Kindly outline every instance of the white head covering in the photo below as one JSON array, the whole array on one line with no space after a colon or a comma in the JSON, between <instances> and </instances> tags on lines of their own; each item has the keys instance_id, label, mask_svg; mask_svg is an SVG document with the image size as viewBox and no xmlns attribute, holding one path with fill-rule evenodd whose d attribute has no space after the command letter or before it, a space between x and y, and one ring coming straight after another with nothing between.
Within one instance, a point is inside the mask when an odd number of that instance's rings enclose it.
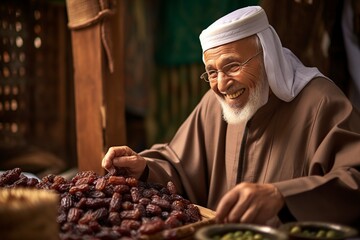
<instances>
[{"instance_id":1,"label":"white head covering","mask_svg":"<svg viewBox=\"0 0 360 240\"><path fill-rule=\"evenodd\" d=\"M321 76L324 77L317 68L313 68L305 67L293 53L289 49L283 48L279 37L271 25L270 27L265 11L259 6L251 6L236 10L219 19L212 24L200 34L200 41L203 52L211 48L239 40L255 34L259 37L263 50L264 64L270 87L275 95L282 100L289 102L302 90L305 85L315 77Z\"/></svg>"}]
</instances>

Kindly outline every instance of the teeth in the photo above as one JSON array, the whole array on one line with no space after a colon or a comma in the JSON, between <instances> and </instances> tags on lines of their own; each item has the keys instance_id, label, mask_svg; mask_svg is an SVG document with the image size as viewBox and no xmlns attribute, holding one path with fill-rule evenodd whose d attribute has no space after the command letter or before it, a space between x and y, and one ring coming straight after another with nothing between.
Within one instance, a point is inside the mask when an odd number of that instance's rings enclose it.
<instances>
[{"instance_id":1,"label":"teeth","mask_svg":"<svg viewBox=\"0 0 360 240\"><path fill-rule=\"evenodd\" d=\"M236 98L242 94L244 94L242 93L246 90L245 89L241 89L241 90L236 92L232 94L228 94L227 96L231 99L232 99Z\"/></svg>"}]
</instances>

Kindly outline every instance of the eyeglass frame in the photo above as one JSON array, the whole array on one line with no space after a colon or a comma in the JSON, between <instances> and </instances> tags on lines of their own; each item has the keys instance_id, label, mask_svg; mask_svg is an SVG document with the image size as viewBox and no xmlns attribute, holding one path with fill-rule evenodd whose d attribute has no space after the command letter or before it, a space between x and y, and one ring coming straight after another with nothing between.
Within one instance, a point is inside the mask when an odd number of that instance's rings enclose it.
<instances>
[{"instance_id":1,"label":"eyeglass frame","mask_svg":"<svg viewBox=\"0 0 360 240\"><path fill-rule=\"evenodd\" d=\"M216 78L212 79L214 80L209 80L209 73L210 72L206 71L200 75L200 79L204 80L206 82L213 82L217 81L219 72L223 72L226 76L236 76L241 70L243 66L244 66L253 59L262 53L263 51L261 50L254 55L243 62L242 63L238 62L231 62L223 66L221 69L217 70L210 70L210 71L215 73L216 71ZM233 64L238 64L240 68L236 73L232 73L228 74L228 72L221 70L227 66L228 66Z\"/></svg>"}]
</instances>

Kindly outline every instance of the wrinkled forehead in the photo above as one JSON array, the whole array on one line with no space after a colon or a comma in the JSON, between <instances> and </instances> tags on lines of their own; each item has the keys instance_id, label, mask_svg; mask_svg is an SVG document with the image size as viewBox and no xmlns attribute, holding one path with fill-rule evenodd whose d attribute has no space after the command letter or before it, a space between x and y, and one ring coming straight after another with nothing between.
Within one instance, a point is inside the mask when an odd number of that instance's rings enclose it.
<instances>
[{"instance_id":1,"label":"wrinkled forehead","mask_svg":"<svg viewBox=\"0 0 360 240\"><path fill-rule=\"evenodd\" d=\"M251 35L251 36L238 40L208 49L203 53L203 60L205 64L208 64L215 60L228 59L228 61L239 61L243 60L247 57L255 54L261 50L261 45L258 39L257 35Z\"/></svg>"},{"instance_id":2,"label":"wrinkled forehead","mask_svg":"<svg viewBox=\"0 0 360 240\"><path fill-rule=\"evenodd\" d=\"M209 49L239 40L250 36L258 33L268 28L269 24L265 11L259 6L252 6L239 9L232 12L219 19L212 24L207 28L203 30L199 37L203 52Z\"/></svg>"}]
</instances>

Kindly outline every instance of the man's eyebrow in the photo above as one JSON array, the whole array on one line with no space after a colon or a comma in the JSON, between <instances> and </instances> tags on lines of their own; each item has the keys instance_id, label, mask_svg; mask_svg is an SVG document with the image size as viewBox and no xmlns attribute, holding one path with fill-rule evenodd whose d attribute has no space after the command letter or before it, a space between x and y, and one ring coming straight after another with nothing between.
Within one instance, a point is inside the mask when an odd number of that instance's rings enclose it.
<instances>
[{"instance_id":1,"label":"man's eyebrow","mask_svg":"<svg viewBox=\"0 0 360 240\"><path fill-rule=\"evenodd\" d=\"M234 56L230 56L225 58L221 61L221 65L225 65L230 63L239 61L239 57ZM214 64L209 64L205 66L206 71L207 70L211 69L215 69L213 65Z\"/></svg>"},{"instance_id":2,"label":"man's eyebrow","mask_svg":"<svg viewBox=\"0 0 360 240\"><path fill-rule=\"evenodd\" d=\"M214 69L213 65L211 64L209 64L205 66L205 69L208 70Z\"/></svg>"}]
</instances>

